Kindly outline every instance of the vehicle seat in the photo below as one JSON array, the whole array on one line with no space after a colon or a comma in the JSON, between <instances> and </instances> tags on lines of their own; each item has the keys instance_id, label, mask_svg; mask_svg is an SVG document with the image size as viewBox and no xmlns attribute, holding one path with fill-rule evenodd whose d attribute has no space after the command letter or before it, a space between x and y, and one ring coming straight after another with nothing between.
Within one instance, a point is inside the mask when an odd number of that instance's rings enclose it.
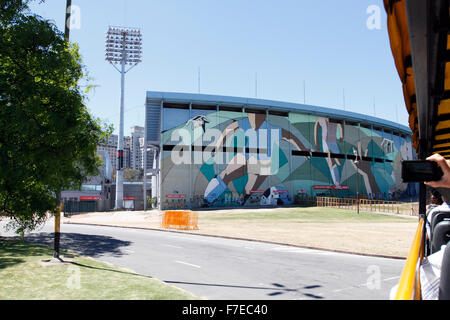
<instances>
[{"instance_id":1,"label":"vehicle seat","mask_svg":"<svg viewBox=\"0 0 450 320\"><path fill-rule=\"evenodd\" d=\"M444 220L440 222L435 226L434 231L432 234L431 245L431 253L435 253L440 250L442 245L446 245L450 240L450 219L444 219Z\"/></svg>"},{"instance_id":2,"label":"vehicle seat","mask_svg":"<svg viewBox=\"0 0 450 320\"><path fill-rule=\"evenodd\" d=\"M439 300L450 300L450 245L447 245L443 257L441 269L440 283L439 290Z\"/></svg>"},{"instance_id":3,"label":"vehicle seat","mask_svg":"<svg viewBox=\"0 0 450 320\"><path fill-rule=\"evenodd\" d=\"M445 219L450 219L450 210L441 210L434 213L431 220L431 235L433 235L434 231L436 225Z\"/></svg>"}]
</instances>

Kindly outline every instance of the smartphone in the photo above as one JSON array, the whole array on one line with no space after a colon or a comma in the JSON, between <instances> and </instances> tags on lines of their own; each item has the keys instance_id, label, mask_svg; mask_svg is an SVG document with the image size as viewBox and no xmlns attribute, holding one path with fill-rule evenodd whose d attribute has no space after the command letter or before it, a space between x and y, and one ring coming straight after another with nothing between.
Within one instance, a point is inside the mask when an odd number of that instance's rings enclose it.
<instances>
[{"instance_id":1,"label":"smartphone","mask_svg":"<svg viewBox=\"0 0 450 320\"><path fill-rule=\"evenodd\" d=\"M402 179L404 183L411 182L415 182L438 181L442 179L443 173L441 169L436 162L428 161L415 160L413 161L402 161Z\"/></svg>"}]
</instances>

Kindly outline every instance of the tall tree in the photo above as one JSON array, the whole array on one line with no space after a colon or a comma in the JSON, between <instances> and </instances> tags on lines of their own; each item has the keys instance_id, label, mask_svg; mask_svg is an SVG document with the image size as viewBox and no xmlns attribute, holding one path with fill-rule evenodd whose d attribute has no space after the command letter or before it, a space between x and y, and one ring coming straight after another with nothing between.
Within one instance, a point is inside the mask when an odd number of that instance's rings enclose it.
<instances>
[{"instance_id":1,"label":"tall tree","mask_svg":"<svg viewBox=\"0 0 450 320\"><path fill-rule=\"evenodd\" d=\"M44 221L48 211L55 211L58 205L57 196L61 191L68 187L81 184L86 176L96 174L101 160L95 155L98 142L107 135L110 129L99 120L91 116L86 106L87 92L81 89L79 81L86 78L86 70L82 63L77 46L66 42L64 36L53 23L31 13L28 8L29 0L2 0L0 6L0 214L13 219L16 231L21 232L33 229Z\"/></svg>"}]
</instances>

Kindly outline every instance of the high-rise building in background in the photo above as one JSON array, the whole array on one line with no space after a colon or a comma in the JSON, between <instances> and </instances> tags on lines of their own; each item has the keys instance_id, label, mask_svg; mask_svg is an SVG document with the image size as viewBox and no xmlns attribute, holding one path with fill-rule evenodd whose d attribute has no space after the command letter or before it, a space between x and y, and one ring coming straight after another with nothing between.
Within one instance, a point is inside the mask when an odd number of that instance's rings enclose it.
<instances>
[{"instance_id":1,"label":"high-rise building in background","mask_svg":"<svg viewBox=\"0 0 450 320\"><path fill-rule=\"evenodd\" d=\"M130 167L134 169L140 170L142 168L142 150L140 142L140 139L144 137L144 127L137 126L133 126L131 129L131 137L130 146L131 158Z\"/></svg>"},{"instance_id":2,"label":"high-rise building in background","mask_svg":"<svg viewBox=\"0 0 450 320\"><path fill-rule=\"evenodd\" d=\"M142 169L144 169L143 163L144 165L144 137L142 137L139 139L140 145L140 161L139 159L140 165L140 169L144 170ZM153 167L154 154L153 150L149 149L147 152L147 165L146 169L152 169Z\"/></svg>"},{"instance_id":3,"label":"high-rise building in background","mask_svg":"<svg viewBox=\"0 0 450 320\"><path fill-rule=\"evenodd\" d=\"M117 157L116 157L118 141L118 135L112 135L110 136L108 140L101 142L102 143L97 146L97 153L102 156L104 155L108 157L109 158L109 162L111 166L112 171L115 172L117 164ZM106 166L106 163L104 163L104 166Z\"/></svg>"},{"instance_id":4,"label":"high-rise building in background","mask_svg":"<svg viewBox=\"0 0 450 320\"><path fill-rule=\"evenodd\" d=\"M137 170L143 170L144 130L144 128L139 126L133 126L131 129L131 136L124 136L124 168L129 168ZM115 173L117 168L117 155L118 135L113 134L107 141L104 141L97 146L97 153L103 157L104 155L108 156L112 172ZM151 169L153 165L153 155L151 151L148 151L147 158L147 168Z\"/></svg>"},{"instance_id":5,"label":"high-rise building in background","mask_svg":"<svg viewBox=\"0 0 450 320\"><path fill-rule=\"evenodd\" d=\"M124 147L123 151L124 155L124 168L132 168L131 165L131 137L127 136L125 136L124 139Z\"/></svg>"}]
</instances>

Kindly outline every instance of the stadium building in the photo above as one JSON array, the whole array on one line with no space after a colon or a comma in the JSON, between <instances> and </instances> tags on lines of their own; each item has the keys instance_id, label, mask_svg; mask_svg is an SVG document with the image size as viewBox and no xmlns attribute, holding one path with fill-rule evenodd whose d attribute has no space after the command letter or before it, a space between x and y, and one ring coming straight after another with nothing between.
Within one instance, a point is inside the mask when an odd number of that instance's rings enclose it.
<instances>
[{"instance_id":1,"label":"stadium building","mask_svg":"<svg viewBox=\"0 0 450 320\"><path fill-rule=\"evenodd\" d=\"M362 198L394 200L416 195L416 186L401 183L401 161L415 159L416 155L411 142L411 132L408 127L389 121L366 115L329 108L300 104L245 98L195 94L160 92L146 92L146 137L148 146L155 150L154 168L150 172L152 176L152 195L158 198L161 209L182 208L291 205L299 198L318 195L336 197L356 197L358 192Z\"/></svg>"}]
</instances>

